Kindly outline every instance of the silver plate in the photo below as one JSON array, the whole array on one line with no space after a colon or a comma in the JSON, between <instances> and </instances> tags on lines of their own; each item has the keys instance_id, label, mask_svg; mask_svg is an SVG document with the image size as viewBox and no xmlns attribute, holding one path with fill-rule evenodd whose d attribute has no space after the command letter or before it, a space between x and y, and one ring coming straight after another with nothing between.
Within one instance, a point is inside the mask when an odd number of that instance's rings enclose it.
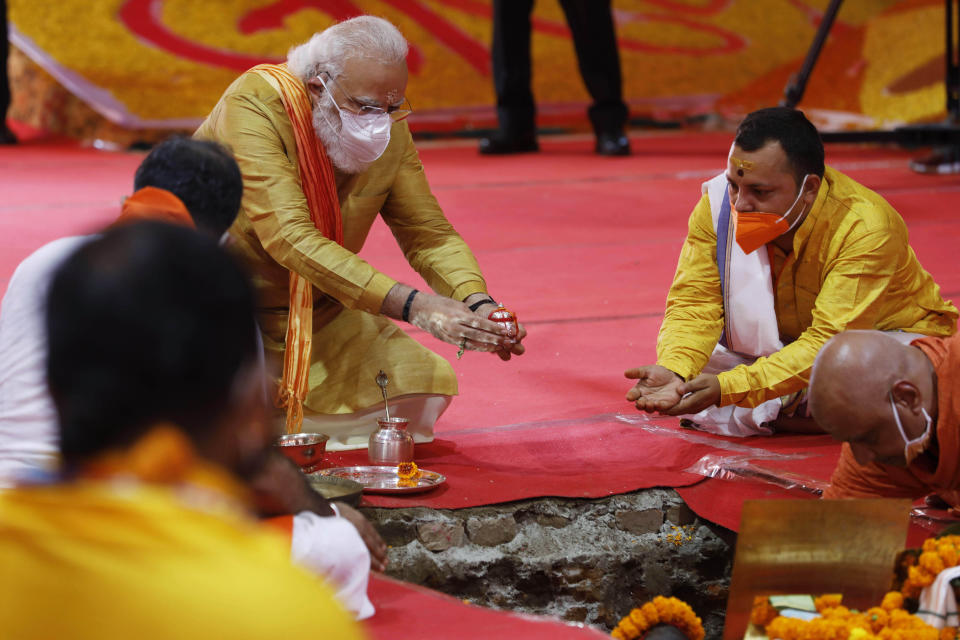
<instances>
[{"instance_id":1,"label":"silver plate","mask_svg":"<svg viewBox=\"0 0 960 640\"><path fill-rule=\"evenodd\" d=\"M441 474L424 469L419 470L421 474L417 484L413 486L399 486L400 479L397 474L397 466L352 466L324 469L317 472L322 475L348 479L360 483L365 493L377 493L384 494L424 492L446 483L446 478Z\"/></svg>"}]
</instances>

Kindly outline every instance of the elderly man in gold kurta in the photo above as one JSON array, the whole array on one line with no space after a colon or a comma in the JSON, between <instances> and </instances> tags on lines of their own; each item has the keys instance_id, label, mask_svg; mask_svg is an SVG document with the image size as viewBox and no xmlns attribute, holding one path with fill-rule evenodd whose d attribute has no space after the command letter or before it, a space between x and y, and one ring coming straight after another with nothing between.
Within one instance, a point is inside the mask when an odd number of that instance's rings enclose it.
<instances>
[{"instance_id":1,"label":"elderly man in gold kurta","mask_svg":"<svg viewBox=\"0 0 960 640\"><path fill-rule=\"evenodd\" d=\"M388 372L393 413L411 419L410 429L417 441L431 440L433 424L458 390L451 364L413 340L387 318L408 321L439 339L466 349L495 352L504 360L522 353L523 328L517 336L486 318L498 306L487 294L486 285L473 254L444 216L429 188L406 122L407 43L397 29L384 19L364 16L336 24L290 52L286 66L261 65L243 74L230 86L195 136L219 140L232 148L245 180L241 213L230 231L232 245L252 270L260 298L259 321L268 358L279 364L287 350L283 376L296 379L296 358L303 356L303 430L330 434L330 449L363 447L383 408L375 378L380 368ZM391 229L411 266L422 275L435 293L420 292L375 269L357 256L378 213ZM290 347L292 334L312 322L312 347L295 354ZM294 288L297 277L304 282L306 316L288 324L298 305ZM296 397L296 380L291 380L286 392ZM288 416L288 430L300 418ZM325 202L324 189L334 194Z\"/></svg>"},{"instance_id":2,"label":"elderly man in gold kurta","mask_svg":"<svg viewBox=\"0 0 960 640\"><path fill-rule=\"evenodd\" d=\"M805 391L816 354L829 338L846 329L878 329L906 343L920 335L949 336L956 330L957 308L940 297L939 288L910 249L905 221L882 197L824 164L824 150L817 131L800 111L779 107L752 112L740 125L729 154L726 172L703 184L703 196L692 213L657 344L657 363L626 371L626 377L639 380L626 396L642 411L681 416L693 426L724 435L744 436L782 431L819 431L806 411Z\"/></svg>"}]
</instances>

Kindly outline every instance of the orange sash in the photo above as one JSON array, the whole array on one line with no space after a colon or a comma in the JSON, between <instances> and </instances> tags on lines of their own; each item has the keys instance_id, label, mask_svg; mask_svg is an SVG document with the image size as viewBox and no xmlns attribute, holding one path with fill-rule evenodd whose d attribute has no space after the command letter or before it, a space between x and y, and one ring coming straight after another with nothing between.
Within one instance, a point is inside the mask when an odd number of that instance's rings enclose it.
<instances>
[{"instance_id":1,"label":"orange sash","mask_svg":"<svg viewBox=\"0 0 960 640\"><path fill-rule=\"evenodd\" d=\"M312 122L312 104L304 84L287 70L285 65L261 64L249 70L268 75L279 85L281 99L293 127L297 148L299 175L311 218L316 228L327 238L342 245L343 239L341 214L332 164L316 136ZM277 407L286 407L286 433L297 433L302 429L303 405L308 388L312 341L313 287L308 280L291 270L289 289L290 297L283 372L276 398Z\"/></svg>"},{"instance_id":2,"label":"orange sash","mask_svg":"<svg viewBox=\"0 0 960 640\"><path fill-rule=\"evenodd\" d=\"M195 228L195 224L187 208L177 196L167 190L148 186L139 190L124 200L121 214L111 226L119 226L145 220L153 220Z\"/></svg>"},{"instance_id":3,"label":"orange sash","mask_svg":"<svg viewBox=\"0 0 960 640\"><path fill-rule=\"evenodd\" d=\"M273 530L284 536L289 544L292 543L293 530L294 526L294 515L285 515L263 519L261 522Z\"/></svg>"}]
</instances>

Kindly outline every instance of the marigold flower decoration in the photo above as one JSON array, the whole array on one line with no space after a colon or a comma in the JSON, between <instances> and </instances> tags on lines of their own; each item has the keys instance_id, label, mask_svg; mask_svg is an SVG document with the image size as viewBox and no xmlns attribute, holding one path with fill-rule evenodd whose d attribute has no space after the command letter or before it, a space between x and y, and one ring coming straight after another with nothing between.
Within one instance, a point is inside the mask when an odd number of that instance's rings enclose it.
<instances>
[{"instance_id":1,"label":"marigold flower decoration","mask_svg":"<svg viewBox=\"0 0 960 640\"><path fill-rule=\"evenodd\" d=\"M410 487L417 486L422 473L414 462L405 462L397 466L398 486L403 487Z\"/></svg>"},{"instance_id":2,"label":"marigold flower decoration","mask_svg":"<svg viewBox=\"0 0 960 640\"><path fill-rule=\"evenodd\" d=\"M823 613L824 610L840 606L842 602L842 594L824 594L814 599L814 604L817 611Z\"/></svg>"},{"instance_id":3,"label":"marigold flower decoration","mask_svg":"<svg viewBox=\"0 0 960 640\"><path fill-rule=\"evenodd\" d=\"M776 617L764 627L767 637L773 640L956 640L956 628L937 630L902 608L904 600L900 592L888 592L879 607L873 607L864 612L852 611L841 604L842 595L830 594L815 599L815 605L821 616L810 621L780 616ZM763 609L761 601L768 599L755 598L751 621Z\"/></svg>"},{"instance_id":4,"label":"marigold flower decoration","mask_svg":"<svg viewBox=\"0 0 960 640\"><path fill-rule=\"evenodd\" d=\"M757 626L765 628L774 619L780 615L776 608L772 606L767 596L756 596L754 599L750 617L750 622Z\"/></svg>"},{"instance_id":5,"label":"marigold flower decoration","mask_svg":"<svg viewBox=\"0 0 960 640\"><path fill-rule=\"evenodd\" d=\"M938 574L945 569L956 566L960 563L960 536L951 535L938 538L929 538L924 541L917 563L909 567L907 577L901 588L901 592L905 598L918 599L922 589L932 584Z\"/></svg>"},{"instance_id":6,"label":"marigold flower decoration","mask_svg":"<svg viewBox=\"0 0 960 640\"><path fill-rule=\"evenodd\" d=\"M669 624L680 630L690 640L703 640L705 635L701 619L697 616L690 606L676 598L658 596L651 601L638 608L632 610L629 615L623 618L612 632L611 636L619 640L634 640L643 637L650 629L659 624Z\"/></svg>"}]
</instances>

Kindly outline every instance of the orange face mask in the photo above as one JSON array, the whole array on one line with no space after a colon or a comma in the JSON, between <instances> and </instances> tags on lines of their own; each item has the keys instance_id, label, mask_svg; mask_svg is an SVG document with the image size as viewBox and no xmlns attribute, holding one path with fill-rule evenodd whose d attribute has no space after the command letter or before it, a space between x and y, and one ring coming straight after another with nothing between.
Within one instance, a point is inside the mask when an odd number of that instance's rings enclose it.
<instances>
[{"instance_id":1,"label":"orange face mask","mask_svg":"<svg viewBox=\"0 0 960 640\"><path fill-rule=\"evenodd\" d=\"M808 176L803 179L797 198L784 214L780 214L764 212L738 212L731 204L731 212L734 217L735 230L737 243L746 254L751 253L767 243L788 232L798 223L802 216L798 216L791 224L787 222L788 217L801 199Z\"/></svg>"}]
</instances>

